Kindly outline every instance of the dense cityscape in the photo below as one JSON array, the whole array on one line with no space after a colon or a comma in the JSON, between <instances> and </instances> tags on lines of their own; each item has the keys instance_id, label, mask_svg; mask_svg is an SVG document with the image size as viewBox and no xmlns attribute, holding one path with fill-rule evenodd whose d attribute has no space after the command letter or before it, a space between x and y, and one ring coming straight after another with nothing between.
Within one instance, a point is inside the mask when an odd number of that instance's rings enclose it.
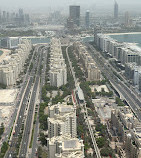
<instances>
[{"instance_id":1,"label":"dense cityscape","mask_svg":"<svg viewBox=\"0 0 141 158\"><path fill-rule=\"evenodd\" d=\"M0 158L102 158L141 158L141 13L139 8L133 9L136 1L125 5L119 0L110 2L106 5L102 0L96 5L79 2L74 3L69 0L54 4L47 0L47 5L44 9L35 7L29 8L31 0L29 0L29 6L23 7L16 2L16 7L11 9L4 7L0 9Z\"/></svg>"}]
</instances>

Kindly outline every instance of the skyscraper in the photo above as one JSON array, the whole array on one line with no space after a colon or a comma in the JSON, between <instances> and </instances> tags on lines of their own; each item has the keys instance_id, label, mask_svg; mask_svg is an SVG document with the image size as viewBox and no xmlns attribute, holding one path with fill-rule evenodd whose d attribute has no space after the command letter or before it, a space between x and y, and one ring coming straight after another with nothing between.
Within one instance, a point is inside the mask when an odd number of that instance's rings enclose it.
<instances>
[{"instance_id":1,"label":"skyscraper","mask_svg":"<svg viewBox=\"0 0 141 158\"><path fill-rule=\"evenodd\" d=\"M73 20L74 24L77 24L75 25L80 26L80 6L71 6L69 7L70 13L70 18Z\"/></svg>"},{"instance_id":2,"label":"skyscraper","mask_svg":"<svg viewBox=\"0 0 141 158\"><path fill-rule=\"evenodd\" d=\"M129 12L127 10L125 13L125 25L126 27L130 26L131 22L130 24L131 21L130 20Z\"/></svg>"},{"instance_id":3,"label":"skyscraper","mask_svg":"<svg viewBox=\"0 0 141 158\"><path fill-rule=\"evenodd\" d=\"M114 9L114 19L118 19L118 4L115 0Z\"/></svg>"},{"instance_id":4,"label":"skyscraper","mask_svg":"<svg viewBox=\"0 0 141 158\"><path fill-rule=\"evenodd\" d=\"M88 9L86 12L85 20L85 24L86 28L89 28L90 22L90 16L89 18L90 13Z\"/></svg>"}]
</instances>

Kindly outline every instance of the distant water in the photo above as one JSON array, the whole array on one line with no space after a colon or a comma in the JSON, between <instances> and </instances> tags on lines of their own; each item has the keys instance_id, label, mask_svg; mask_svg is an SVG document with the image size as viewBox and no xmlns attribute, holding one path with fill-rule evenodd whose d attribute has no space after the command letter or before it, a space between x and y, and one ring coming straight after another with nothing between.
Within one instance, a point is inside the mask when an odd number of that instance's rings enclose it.
<instances>
[{"instance_id":1,"label":"distant water","mask_svg":"<svg viewBox=\"0 0 141 158\"><path fill-rule=\"evenodd\" d=\"M115 39L120 42L134 43L137 43L138 46L141 47L141 33L137 34L124 34L114 35L110 35L110 38L111 36L114 40Z\"/></svg>"},{"instance_id":2,"label":"distant water","mask_svg":"<svg viewBox=\"0 0 141 158\"><path fill-rule=\"evenodd\" d=\"M26 39L30 39L32 44L36 44L41 43L41 44L44 43L50 43L50 38L48 37L40 37L42 38L36 37L32 37L34 38L28 38ZM25 38L24 36L23 38Z\"/></svg>"},{"instance_id":3,"label":"distant water","mask_svg":"<svg viewBox=\"0 0 141 158\"><path fill-rule=\"evenodd\" d=\"M3 53L4 52L0 50L0 57Z\"/></svg>"},{"instance_id":4,"label":"distant water","mask_svg":"<svg viewBox=\"0 0 141 158\"><path fill-rule=\"evenodd\" d=\"M85 42L90 42L94 41L94 35L93 37L91 36L87 37L82 38L82 41Z\"/></svg>"}]
</instances>

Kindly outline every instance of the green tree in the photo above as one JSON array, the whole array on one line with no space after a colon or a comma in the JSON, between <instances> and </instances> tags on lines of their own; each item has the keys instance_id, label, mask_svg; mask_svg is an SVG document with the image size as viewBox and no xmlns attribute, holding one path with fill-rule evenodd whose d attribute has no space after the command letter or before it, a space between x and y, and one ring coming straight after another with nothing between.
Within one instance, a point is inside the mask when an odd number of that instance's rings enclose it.
<instances>
[{"instance_id":1,"label":"green tree","mask_svg":"<svg viewBox=\"0 0 141 158\"><path fill-rule=\"evenodd\" d=\"M105 157L109 156L112 156L113 154L111 149L109 148L102 148L100 152L102 156L107 156Z\"/></svg>"},{"instance_id":2,"label":"green tree","mask_svg":"<svg viewBox=\"0 0 141 158\"><path fill-rule=\"evenodd\" d=\"M96 139L97 144L99 148L102 148L105 144L105 138L104 137L100 137Z\"/></svg>"},{"instance_id":3,"label":"green tree","mask_svg":"<svg viewBox=\"0 0 141 158\"><path fill-rule=\"evenodd\" d=\"M1 153L4 153L5 154L8 148L8 143L6 142L4 142L1 148Z\"/></svg>"},{"instance_id":4,"label":"green tree","mask_svg":"<svg viewBox=\"0 0 141 158\"><path fill-rule=\"evenodd\" d=\"M39 140L40 140L42 145L44 146L45 145L46 146L47 145L47 141L45 136L44 133L40 133L40 135Z\"/></svg>"}]
</instances>

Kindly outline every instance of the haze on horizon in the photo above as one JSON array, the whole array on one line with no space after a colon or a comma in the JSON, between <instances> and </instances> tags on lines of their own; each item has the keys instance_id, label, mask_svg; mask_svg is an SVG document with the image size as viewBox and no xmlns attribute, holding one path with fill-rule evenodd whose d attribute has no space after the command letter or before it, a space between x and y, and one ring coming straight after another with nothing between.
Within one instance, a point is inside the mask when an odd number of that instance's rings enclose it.
<instances>
[{"instance_id":1,"label":"haze on horizon","mask_svg":"<svg viewBox=\"0 0 141 158\"><path fill-rule=\"evenodd\" d=\"M28 10L34 10L38 9L41 11L42 9L45 10L48 8L55 9L53 10L57 9L60 10L65 9L67 10L69 5L79 5L83 8L89 8L87 9L94 7L92 8L105 9L111 9L113 6L115 0L1 0L0 10L7 9L12 10L20 8L24 8ZM126 0L116 0L119 5L121 10L127 9L130 10L136 10L136 11L140 9L141 4L141 0L136 0L132 1Z\"/></svg>"}]
</instances>

